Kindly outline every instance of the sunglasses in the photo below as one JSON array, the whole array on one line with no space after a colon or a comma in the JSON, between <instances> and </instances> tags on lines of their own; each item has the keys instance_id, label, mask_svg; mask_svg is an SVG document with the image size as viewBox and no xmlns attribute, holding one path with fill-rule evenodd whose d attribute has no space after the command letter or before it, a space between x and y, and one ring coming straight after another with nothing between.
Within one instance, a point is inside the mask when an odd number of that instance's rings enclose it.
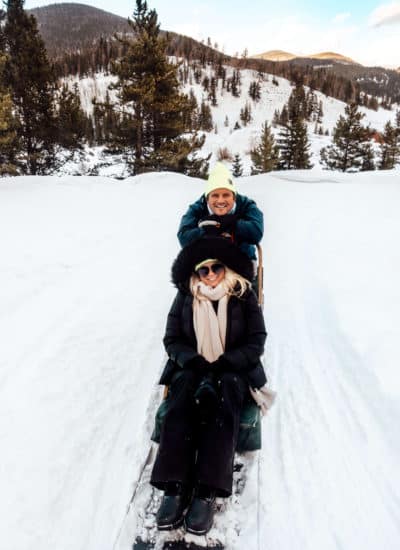
<instances>
[{"instance_id":1,"label":"sunglasses","mask_svg":"<svg viewBox=\"0 0 400 550\"><path fill-rule=\"evenodd\" d=\"M212 272L217 275L221 273L225 268L223 264L219 263L215 263L210 266L204 266L200 267L197 271L197 274L201 277L205 277L209 274L210 270L210 268Z\"/></svg>"}]
</instances>

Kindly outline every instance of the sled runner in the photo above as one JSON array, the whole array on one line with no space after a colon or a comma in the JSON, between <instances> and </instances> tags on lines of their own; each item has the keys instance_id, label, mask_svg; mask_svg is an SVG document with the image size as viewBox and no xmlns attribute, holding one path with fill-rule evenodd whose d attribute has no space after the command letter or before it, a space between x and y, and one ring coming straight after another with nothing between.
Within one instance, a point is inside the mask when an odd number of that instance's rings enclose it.
<instances>
[{"instance_id":1,"label":"sled runner","mask_svg":"<svg viewBox=\"0 0 400 550\"><path fill-rule=\"evenodd\" d=\"M158 531L156 524L156 514L160 504L162 496L161 492L150 486L149 482L156 449L153 448L153 455L147 463L142 475L126 519L125 533L121 533L120 541L114 546L114 550L172 550L230 550L235 547L241 530L243 517L254 518L258 516L258 498L251 503L252 510L247 502L245 509L242 504L242 494L247 482L256 485L258 476L258 462L254 453L237 454L235 458L233 492L229 499L217 499L214 520L214 525L210 532L202 536L192 535L186 532L183 527L170 531ZM127 545L130 533L134 534L134 541Z\"/></svg>"}]
</instances>

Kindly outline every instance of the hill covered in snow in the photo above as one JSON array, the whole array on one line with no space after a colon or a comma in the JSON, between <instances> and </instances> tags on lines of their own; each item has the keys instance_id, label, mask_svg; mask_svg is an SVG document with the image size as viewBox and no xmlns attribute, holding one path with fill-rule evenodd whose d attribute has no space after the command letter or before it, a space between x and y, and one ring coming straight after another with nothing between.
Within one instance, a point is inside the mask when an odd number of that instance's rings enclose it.
<instances>
[{"instance_id":1,"label":"hill covered in snow","mask_svg":"<svg viewBox=\"0 0 400 550\"><path fill-rule=\"evenodd\" d=\"M276 110L280 111L287 102L294 86L286 79L269 74L260 75L257 71L246 69L240 70L240 95L236 98L219 84L216 93L217 105L213 106L201 82L197 83L193 73L193 69L187 66L188 75L187 82L182 85L182 90L188 94L192 91L200 105L203 101L209 105L212 113L213 129L206 133L206 140L200 155L205 156L211 153L211 162L215 161L224 149L228 155L227 162L232 162L234 155L239 154L244 166L244 175L250 175L251 167L250 150L255 147L260 137L262 125L266 122L271 124ZM316 102L321 102L323 111L322 121L317 130L314 119L307 124L312 156L311 161L315 168L320 169L320 150L331 143L332 131L340 115L344 114L346 103L327 96L315 90ZM93 110L93 100L104 103L110 84L115 80L111 75L97 74L92 77L81 78L70 77L66 80L71 88L77 83L82 105L86 113L91 114ZM370 127L378 132L382 132L387 121L395 122L396 106L390 111L380 108L376 111L360 106L360 110L364 115L363 124ZM103 167L97 172L101 175L124 175L124 168L117 157L111 163L113 168ZM260 82L261 100L255 103L248 94L250 84L255 81ZM96 162L100 162L97 156L102 151L96 148L86 159L81 169L89 169ZM248 104L251 108L251 121L244 126L240 118L240 112ZM213 71L210 65L203 70L204 76L212 77ZM74 165L68 165L64 170L74 173L78 168ZM231 77L235 69L226 65L227 78ZM115 91L109 91L111 99L116 101ZM279 134L279 126L273 129L275 136ZM235 124L239 124L240 128L235 130ZM374 144L377 152L378 145Z\"/></svg>"},{"instance_id":2,"label":"hill covered in snow","mask_svg":"<svg viewBox=\"0 0 400 550\"><path fill-rule=\"evenodd\" d=\"M0 440L2 449L0 546L8 550L91 550L130 549L132 541L115 546L148 444L151 424L146 411L158 399L157 380L164 361L162 338L168 309L175 293L169 281L169 269L178 249L176 234L178 221L188 205L202 193L204 183L175 173L145 174L122 181L98 177L24 177L0 179ZM398 172L340 174L316 171L289 171L239 179L239 191L254 198L265 215L264 257L265 318L269 335L265 357L267 374L278 395L277 403L263 422L263 448L261 452L259 486L261 505L259 540L271 550L379 550L397 550L400 538L399 419L399 284L400 190ZM228 534L230 549L258 549L253 517L247 515L254 488L248 485L242 496L242 531Z\"/></svg>"}]
</instances>

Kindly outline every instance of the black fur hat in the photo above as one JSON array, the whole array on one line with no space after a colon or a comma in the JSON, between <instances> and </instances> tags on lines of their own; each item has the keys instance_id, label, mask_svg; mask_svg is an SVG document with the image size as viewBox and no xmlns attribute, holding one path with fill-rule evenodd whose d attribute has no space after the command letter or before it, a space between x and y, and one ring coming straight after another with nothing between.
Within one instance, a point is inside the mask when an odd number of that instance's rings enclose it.
<instances>
[{"instance_id":1,"label":"black fur hat","mask_svg":"<svg viewBox=\"0 0 400 550\"><path fill-rule=\"evenodd\" d=\"M172 266L172 281L177 288L187 288L188 282L194 271L195 266L207 259L216 259L238 274L251 281L253 277L254 273L253 265L251 259L234 244L226 238L220 237L203 238L191 243L180 251Z\"/></svg>"}]
</instances>

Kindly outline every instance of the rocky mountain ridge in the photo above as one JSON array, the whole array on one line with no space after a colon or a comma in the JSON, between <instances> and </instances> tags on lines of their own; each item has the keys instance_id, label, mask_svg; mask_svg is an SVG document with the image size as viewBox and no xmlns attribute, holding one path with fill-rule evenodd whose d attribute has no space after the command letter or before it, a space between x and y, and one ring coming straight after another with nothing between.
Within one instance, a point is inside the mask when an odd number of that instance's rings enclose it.
<instances>
[{"instance_id":1,"label":"rocky mountain ridge","mask_svg":"<svg viewBox=\"0 0 400 550\"><path fill-rule=\"evenodd\" d=\"M328 61L347 64L361 65L349 57L333 52L323 52L307 55L299 55L284 51L280 50L272 50L259 54L254 55L251 57L258 59L264 59L277 62L290 61L297 59L311 59Z\"/></svg>"}]
</instances>

